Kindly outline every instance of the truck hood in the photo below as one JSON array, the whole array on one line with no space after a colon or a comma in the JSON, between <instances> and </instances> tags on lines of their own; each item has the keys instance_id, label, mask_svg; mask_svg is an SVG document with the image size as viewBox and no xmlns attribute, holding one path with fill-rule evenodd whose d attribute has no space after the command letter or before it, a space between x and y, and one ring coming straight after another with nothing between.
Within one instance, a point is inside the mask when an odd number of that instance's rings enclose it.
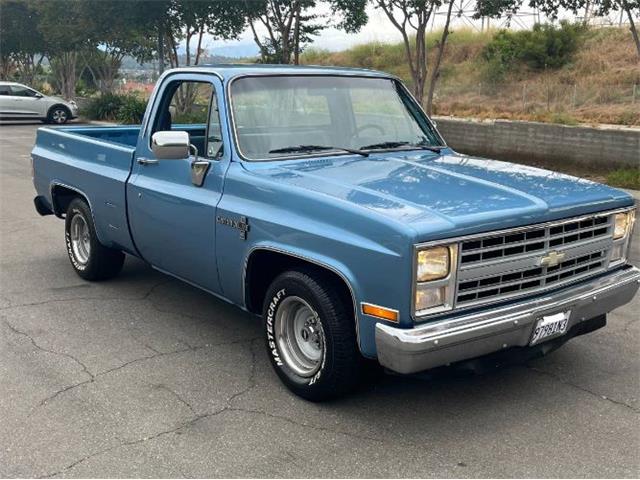
<instances>
[{"instance_id":1,"label":"truck hood","mask_svg":"<svg viewBox=\"0 0 640 480\"><path fill-rule=\"evenodd\" d=\"M274 180L349 202L410 227L421 241L438 238L443 231L450 236L537 223L631 205L635 202L631 196L620 190L590 181L538 168L457 154L450 151L441 155L429 152L372 155L367 158L335 156L327 158L244 165L256 174L267 175Z\"/></svg>"}]
</instances>

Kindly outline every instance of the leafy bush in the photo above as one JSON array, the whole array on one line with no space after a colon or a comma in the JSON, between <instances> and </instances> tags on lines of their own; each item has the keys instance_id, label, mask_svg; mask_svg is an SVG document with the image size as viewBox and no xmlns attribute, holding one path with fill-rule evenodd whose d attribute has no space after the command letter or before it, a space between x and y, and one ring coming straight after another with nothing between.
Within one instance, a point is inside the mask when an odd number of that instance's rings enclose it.
<instances>
[{"instance_id":1,"label":"leafy bush","mask_svg":"<svg viewBox=\"0 0 640 480\"><path fill-rule=\"evenodd\" d=\"M117 114L116 118L120 123L127 124L137 124L141 123L146 109L147 103L146 101L134 95L126 95L123 100L123 102Z\"/></svg>"},{"instance_id":2,"label":"leafy bush","mask_svg":"<svg viewBox=\"0 0 640 480\"><path fill-rule=\"evenodd\" d=\"M115 120L118 112L123 103L123 95L121 95L110 93L105 93L94 98L89 102L85 108L84 115L93 120L106 120L111 121Z\"/></svg>"},{"instance_id":3,"label":"leafy bush","mask_svg":"<svg viewBox=\"0 0 640 480\"><path fill-rule=\"evenodd\" d=\"M491 77L499 77L514 67L516 62L523 63L536 70L542 70L548 68L558 68L570 63L587 28L581 24L573 24L563 21L559 27L549 24L536 24L532 30L514 31L500 30L485 47L482 54L488 65Z\"/></svg>"},{"instance_id":4,"label":"leafy bush","mask_svg":"<svg viewBox=\"0 0 640 480\"><path fill-rule=\"evenodd\" d=\"M88 119L96 120L117 121L121 123L129 124L140 123L144 114L146 107L146 101L133 94L124 94L106 93L92 99L85 108L83 113Z\"/></svg>"}]
</instances>

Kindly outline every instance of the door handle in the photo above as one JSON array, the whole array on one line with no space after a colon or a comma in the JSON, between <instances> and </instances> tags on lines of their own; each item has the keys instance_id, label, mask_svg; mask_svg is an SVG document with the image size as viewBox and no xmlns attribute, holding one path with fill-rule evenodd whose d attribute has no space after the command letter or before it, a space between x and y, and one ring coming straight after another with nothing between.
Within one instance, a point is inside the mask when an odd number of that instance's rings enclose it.
<instances>
[{"instance_id":1,"label":"door handle","mask_svg":"<svg viewBox=\"0 0 640 480\"><path fill-rule=\"evenodd\" d=\"M136 162L142 165L150 165L157 164L159 160L155 159L151 159L142 157L138 157Z\"/></svg>"}]
</instances>

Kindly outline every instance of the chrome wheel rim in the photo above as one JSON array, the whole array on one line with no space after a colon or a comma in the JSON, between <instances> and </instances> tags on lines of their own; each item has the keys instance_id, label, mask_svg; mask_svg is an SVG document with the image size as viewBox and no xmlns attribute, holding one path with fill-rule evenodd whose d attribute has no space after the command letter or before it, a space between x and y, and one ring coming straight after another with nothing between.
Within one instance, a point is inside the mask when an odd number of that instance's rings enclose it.
<instances>
[{"instance_id":1,"label":"chrome wheel rim","mask_svg":"<svg viewBox=\"0 0 640 480\"><path fill-rule=\"evenodd\" d=\"M53 112L52 117L53 121L58 124L65 123L67 119L67 112L61 109L57 109Z\"/></svg>"},{"instance_id":2,"label":"chrome wheel rim","mask_svg":"<svg viewBox=\"0 0 640 480\"><path fill-rule=\"evenodd\" d=\"M309 304L302 298L295 296L285 298L277 309L275 320L275 329L280 352L287 365L297 374L304 377L310 377L316 374L321 368L325 353L325 337L322 324L317 314Z\"/></svg>"},{"instance_id":3,"label":"chrome wheel rim","mask_svg":"<svg viewBox=\"0 0 640 480\"><path fill-rule=\"evenodd\" d=\"M90 254L90 235L89 228L87 223L82 215L74 215L71 221L70 230L70 238L72 251L76 261L84 265L88 262Z\"/></svg>"}]
</instances>

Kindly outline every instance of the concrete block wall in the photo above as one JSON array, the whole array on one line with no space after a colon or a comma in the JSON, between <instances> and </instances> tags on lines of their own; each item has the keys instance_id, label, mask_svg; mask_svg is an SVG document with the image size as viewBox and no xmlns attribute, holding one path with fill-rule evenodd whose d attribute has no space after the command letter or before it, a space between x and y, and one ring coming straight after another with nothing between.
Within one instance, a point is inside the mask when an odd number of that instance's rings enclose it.
<instances>
[{"instance_id":1,"label":"concrete block wall","mask_svg":"<svg viewBox=\"0 0 640 480\"><path fill-rule=\"evenodd\" d=\"M570 126L533 122L498 120L485 121L436 116L437 127L449 146L462 153L526 163L551 165L555 162L567 162L578 166L600 171L631 167L640 168L640 128L604 126L600 127Z\"/></svg>"}]
</instances>

